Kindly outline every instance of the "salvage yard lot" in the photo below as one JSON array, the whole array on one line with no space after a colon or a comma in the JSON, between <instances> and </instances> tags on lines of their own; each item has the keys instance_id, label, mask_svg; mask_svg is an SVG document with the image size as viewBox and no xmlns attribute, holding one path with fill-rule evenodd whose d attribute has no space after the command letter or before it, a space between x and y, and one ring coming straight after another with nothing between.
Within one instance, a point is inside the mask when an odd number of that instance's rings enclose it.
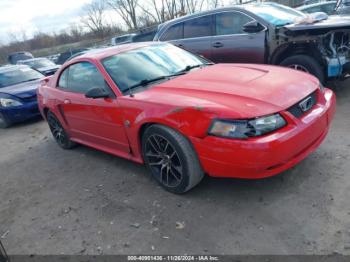
<instances>
[{"instance_id":1,"label":"salvage yard lot","mask_svg":"<svg viewBox=\"0 0 350 262\"><path fill-rule=\"evenodd\" d=\"M69 151L61 150L52 138L46 123L40 120L22 124L0 131L0 236L9 254L194 254L320 254L339 253L350 254L350 135L350 82L340 82L334 89L337 95L337 113L328 137L318 150L296 167L278 176L269 179L250 181L234 179L217 179L206 177L200 185L184 195L175 195L167 192L157 186L143 166L82 146Z\"/></svg>"}]
</instances>

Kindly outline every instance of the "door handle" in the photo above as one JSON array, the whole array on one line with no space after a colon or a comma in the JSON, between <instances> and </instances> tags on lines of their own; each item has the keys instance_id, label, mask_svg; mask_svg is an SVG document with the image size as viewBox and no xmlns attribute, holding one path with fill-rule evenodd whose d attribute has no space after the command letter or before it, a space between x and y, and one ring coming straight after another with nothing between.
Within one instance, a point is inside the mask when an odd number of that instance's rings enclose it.
<instances>
[{"instance_id":1,"label":"door handle","mask_svg":"<svg viewBox=\"0 0 350 262\"><path fill-rule=\"evenodd\" d=\"M65 99L64 102L64 104L70 104L72 102L68 99Z\"/></svg>"},{"instance_id":2,"label":"door handle","mask_svg":"<svg viewBox=\"0 0 350 262\"><path fill-rule=\"evenodd\" d=\"M217 42L212 45L214 48L220 48L224 46L224 44L220 42Z\"/></svg>"}]
</instances>

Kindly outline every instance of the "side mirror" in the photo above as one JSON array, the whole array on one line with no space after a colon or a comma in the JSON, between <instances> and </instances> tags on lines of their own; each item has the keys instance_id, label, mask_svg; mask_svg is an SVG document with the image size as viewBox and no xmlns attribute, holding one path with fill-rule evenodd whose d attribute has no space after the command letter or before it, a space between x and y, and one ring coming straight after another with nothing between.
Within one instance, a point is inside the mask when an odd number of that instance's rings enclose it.
<instances>
[{"instance_id":1,"label":"side mirror","mask_svg":"<svg viewBox=\"0 0 350 262\"><path fill-rule=\"evenodd\" d=\"M92 88L86 92L85 97L94 99L101 98L109 98L110 96L110 95L106 90L102 88L96 87L97 88Z\"/></svg>"},{"instance_id":2,"label":"side mirror","mask_svg":"<svg viewBox=\"0 0 350 262\"><path fill-rule=\"evenodd\" d=\"M243 26L243 31L247 33L256 33L261 32L264 28L259 22L255 21L250 21L252 22L249 22Z\"/></svg>"}]
</instances>

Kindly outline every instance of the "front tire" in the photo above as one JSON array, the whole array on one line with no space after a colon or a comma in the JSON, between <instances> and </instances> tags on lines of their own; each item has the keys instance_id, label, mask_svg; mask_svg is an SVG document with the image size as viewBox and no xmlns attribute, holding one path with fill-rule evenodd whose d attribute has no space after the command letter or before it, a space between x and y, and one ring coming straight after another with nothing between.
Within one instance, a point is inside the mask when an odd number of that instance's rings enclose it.
<instances>
[{"instance_id":1,"label":"front tire","mask_svg":"<svg viewBox=\"0 0 350 262\"><path fill-rule=\"evenodd\" d=\"M47 115L47 121L49 125L52 134L55 140L60 147L64 149L70 149L76 146L76 143L70 140L68 135L61 124L57 118L53 113L49 111Z\"/></svg>"},{"instance_id":2,"label":"front tire","mask_svg":"<svg viewBox=\"0 0 350 262\"><path fill-rule=\"evenodd\" d=\"M145 163L150 170L152 175L161 186L172 193L180 194L186 192L198 184L204 176L204 173L202 169L196 153L188 140L178 132L170 128L160 125L153 125L144 132L142 139L142 146L143 156Z\"/></svg>"},{"instance_id":3,"label":"front tire","mask_svg":"<svg viewBox=\"0 0 350 262\"><path fill-rule=\"evenodd\" d=\"M325 79L325 75L324 71L322 67L318 61L312 57L307 55L295 55L287 58L280 63L281 66L284 66L290 68L308 73L313 75L317 77L321 83L324 83Z\"/></svg>"},{"instance_id":4,"label":"front tire","mask_svg":"<svg viewBox=\"0 0 350 262\"><path fill-rule=\"evenodd\" d=\"M4 129L10 126L11 124L0 112L0 128Z\"/></svg>"}]
</instances>

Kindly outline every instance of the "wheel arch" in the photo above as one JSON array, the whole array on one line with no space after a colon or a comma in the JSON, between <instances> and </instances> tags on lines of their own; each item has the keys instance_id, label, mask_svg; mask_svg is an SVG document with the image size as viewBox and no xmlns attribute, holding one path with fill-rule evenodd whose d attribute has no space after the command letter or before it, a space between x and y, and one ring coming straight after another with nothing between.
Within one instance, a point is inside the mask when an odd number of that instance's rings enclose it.
<instances>
[{"instance_id":1,"label":"wheel arch","mask_svg":"<svg viewBox=\"0 0 350 262\"><path fill-rule=\"evenodd\" d=\"M140 158L144 161L142 154L142 138L146 130L150 127L156 125L160 125L171 129L179 133L188 140L192 147L195 149L194 146L189 138L189 136L198 136L194 133L191 133L187 127L176 121L168 121L165 119L149 119L144 121L138 126L137 131L137 145L136 143L137 148L136 150L138 151Z\"/></svg>"},{"instance_id":2,"label":"wheel arch","mask_svg":"<svg viewBox=\"0 0 350 262\"><path fill-rule=\"evenodd\" d=\"M322 67L326 66L324 59L322 58L323 56L316 43L298 43L294 44L285 44L279 47L272 55L269 61L270 64L278 65L284 60L289 57L296 55L307 55L312 57L318 61Z\"/></svg>"},{"instance_id":3,"label":"wheel arch","mask_svg":"<svg viewBox=\"0 0 350 262\"><path fill-rule=\"evenodd\" d=\"M186 133L185 135L181 130L176 127L178 126L168 123L170 122L158 120L152 119L150 119L145 121L138 127L137 134L137 143L138 149L140 153L141 158L143 159L142 152L142 138L146 130L150 127L154 125L159 125L167 127L176 131L180 133L185 137L186 137Z\"/></svg>"},{"instance_id":4,"label":"wheel arch","mask_svg":"<svg viewBox=\"0 0 350 262\"><path fill-rule=\"evenodd\" d=\"M49 111L50 111L48 107L43 107L43 111L42 109L43 113L43 117L46 119L47 119L47 115Z\"/></svg>"},{"instance_id":5,"label":"wheel arch","mask_svg":"<svg viewBox=\"0 0 350 262\"><path fill-rule=\"evenodd\" d=\"M197 106L179 106L173 107L155 115L153 110L150 112L146 112L134 118L134 122L133 123L127 132L129 137L132 153L135 159L139 162L143 162L142 153L142 137L147 128L154 125L161 125L172 129L184 136L186 139L191 140L191 137L203 138L207 135L207 131L212 121L216 114L210 110Z\"/></svg>"}]
</instances>

